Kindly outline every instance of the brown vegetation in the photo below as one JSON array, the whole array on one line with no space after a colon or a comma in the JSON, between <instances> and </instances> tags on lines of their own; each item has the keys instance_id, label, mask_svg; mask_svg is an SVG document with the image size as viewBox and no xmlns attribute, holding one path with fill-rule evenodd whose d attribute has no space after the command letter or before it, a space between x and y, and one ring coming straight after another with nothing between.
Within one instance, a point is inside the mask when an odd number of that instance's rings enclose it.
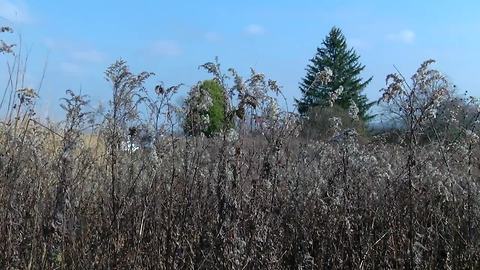
<instances>
[{"instance_id":1,"label":"brown vegetation","mask_svg":"<svg viewBox=\"0 0 480 270\"><path fill-rule=\"evenodd\" d=\"M176 135L179 125L175 116L178 111L170 102L176 87L150 93L142 85L151 73L132 74L124 62L120 61L110 67L106 74L112 84L113 98L107 113L95 118L86 110L87 98L70 92L63 102L67 120L55 128L35 120L33 94L19 91L13 104L19 109L6 120L0 131L0 268L5 269L404 269L474 269L480 267L478 140L476 124L462 127L456 139L443 140L440 135L426 143L418 143L432 114L430 104L418 101L419 110L413 109L415 97L426 85L408 90L399 76L386 90L385 100L405 107L408 129L404 130L398 143L385 143L381 134L359 144L356 132L346 132L336 120L329 133L333 139L309 139L299 136L302 121L292 114L279 111L272 96L281 94L274 81L266 81L262 74L254 73L245 81L233 71L234 85L229 87L227 78L216 63L203 65L232 96L225 115L236 120L237 130L224 130L212 138ZM147 120L138 116L142 105L151 114ZM92 147L91 138L102 146ZM241 120L235 116L239 110L243 112Z\"/></svg>"}]
</instances>

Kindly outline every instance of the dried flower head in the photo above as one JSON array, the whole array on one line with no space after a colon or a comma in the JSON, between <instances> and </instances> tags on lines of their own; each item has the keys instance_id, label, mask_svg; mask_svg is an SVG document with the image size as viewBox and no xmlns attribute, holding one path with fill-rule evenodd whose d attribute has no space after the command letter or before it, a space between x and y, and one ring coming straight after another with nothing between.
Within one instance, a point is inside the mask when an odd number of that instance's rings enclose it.
<instances>
[{"instance_id":1,"label":"dried flower head","mask_svg":"<svg viewBox=\"0 0 480 270\"><path fill-rule=\"evenodd\" d=\"M9 54L14 54L13 48L15 47L15 44L7 44L2 40L0 40L0 53Z\"/></svg>"},{"instance_id":2,"label":"dried flower head","mask_svg":"<svg viewBox=\"0 0 480 270\"><path fill-rule=\"evenodd\" d=\"M330 127L332 130L334 135L337 135L341 130L342 126L342 122L341 118L337 117L331 117L330 119L329 117Z\"/></svg>"},{"instance_id":3,"label":"dried flower head","mask_svg":"<svg viewBox=\"0 0 480 270\"><path fill-rule=\"evenodd\" d=\"M17 90L17 93L20 95L25 97L26 98L33 98L38 97L37 93L36 92L33 88L25 87L27 88L22 88Z\"/></svg>"},{"instance_id":4,"label":"dried flower head","mask_svg":"<svg viewBox=\"0 0 480 270\"><path fill-rule=\"evenodd\" d=\"M323 85L327 84L332 81L333 71L328 67L324 67L324 69L316 73L315 79L314 83L319 83Z\"/></svg>"},{"instance_id":5,"label":"dried flower head","mask_svg":"<svg viewBox=\"0 0 480 270\"><path fill-rule=\"evenodd\" d=\"M466 140L468 143L473 144L477 144L479 141L479 135L472 131L467 129L465 132Z\"/></svg>"},{"instance_id":6,"label":"dried flower head","mask_svg":"<svg viewBox=\"0 0 480 270\"><path fill-rule=\"evenodd\" d=\"M336 101L342 94L344 89L343 86L339 86L335 91L330 92L329 97L329 103L330 107L332 107Z\"/></svg>"},{"instance_id":7,"label":"dried flower head","mask_svg":"<svg viewBox=\"0 0 480 270\"><path fill-rule=\"evenodd\" d=\"M7 26L2 26L4 27L0 27L0 32L2 33L6 32L9 33L13 33L13 29L12 28Z\"/></svg>"},{"instance_id":8,"label":"dried flower head","mask_svg":"<svg viewBox=\"0 0 480 270\"><path fill-rule=\"evenodd\" d=\"M381 100L384 102L388 103L393 99L399 94L402 93L403 89L403 85L404 81L403 80L399 74L391 74L387 75L386 80L387 88L382 89L383 92Z\"/></svg>"},{"instance_id":9,"label":"dried flower head","mask_svg":"<svg viewBox=\"0 0 480 270\"><path fill-rule=\"evenodd\" d=\"M359 118L358 113L359 115L359 109L355 102L352 100L349 107L348 112L351 118L355 120L358 120Z\"/></svg>"}]
</instances>

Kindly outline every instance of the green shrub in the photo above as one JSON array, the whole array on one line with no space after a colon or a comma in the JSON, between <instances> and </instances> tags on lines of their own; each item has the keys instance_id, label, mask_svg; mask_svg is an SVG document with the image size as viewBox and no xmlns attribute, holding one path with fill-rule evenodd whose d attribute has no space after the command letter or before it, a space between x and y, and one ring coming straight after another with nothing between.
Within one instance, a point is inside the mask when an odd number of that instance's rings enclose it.
<instances>
[{"instance_id":1,"label":"green shrub","mask_svg":"<svg viewBox=\"0 0 480 270\"><path fill-rule=\"evenodd\" d=\"M212 104L208 112L210 122L207 128L204 132L206 136L211 136L215 133L219 132L228 126L231 126L227 122L225 116L226 100L225 96L225 92L221 85L217 81L213 80L206 80L199 86L208 91L212 101Z\"/></svg>"},{"instance_id":2,"label":"green shrub","mask_svg":"<svg viewBox=\"0 0 480 270\"><path fill-rule=\"evenodd\" d=\"M187 108L187 112L183 127L186 134L195 135L202 133L209 137L231 126L232 124L225 116L225 111L227 99L223 87L215 80L205 80L191 90L185 104Z\"/></svg>"}]
</instances>

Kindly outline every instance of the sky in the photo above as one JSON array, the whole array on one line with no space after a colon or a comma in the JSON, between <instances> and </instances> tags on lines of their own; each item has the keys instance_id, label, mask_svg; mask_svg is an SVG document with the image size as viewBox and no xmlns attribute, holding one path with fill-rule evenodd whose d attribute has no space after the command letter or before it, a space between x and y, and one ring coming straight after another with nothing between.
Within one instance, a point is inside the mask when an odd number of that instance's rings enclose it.
<instances>
[{"instance_id":1,"label":"sky","mask_svg":"<svg viewBox=\"0 0 480 270\"><path fill-rule=\"evenodd\" d=\"M15 35L2 34L1 39L17 41L21 38L22 47L29 57L25 83L34 88L38 86L45 66L45 76L40 92L43 115L51 117L59 112L58 102L68 88L90 96L93 102L107 102L111 94L110 88L104 77L104 70L117 59L125 59L134 72L148 71L157 74L148 82L153 85L160 82L170 85L184 83L185 87L177 98L179 102L190 86L203 79L208 79L209 75L197 67L218 57L223 68L236 68L243 76L248 76L250 67L270 78L278 80L293 110L294 98L301 98L298 83L305 74L305 67L333 25L341 28L347 39L347 43L360 55L360 60L366 67L362 74L363 78L374 77L364 93L372 100L378 99L387 74L395 72L394 65L409 78L424 60L436 59L435 67L445 74L460 91L468 91L470 95L480 96L478 69L477 65L480 61L480 15L480 2L472 0L456 1L437 0L371 1L308 1L254 0L232 1L130 1L115 0L53 1L0 0L0 24L14 27ZM5 69L8 57L0 56L0 87L6 84Z\"/></svg>"}]
</instances>

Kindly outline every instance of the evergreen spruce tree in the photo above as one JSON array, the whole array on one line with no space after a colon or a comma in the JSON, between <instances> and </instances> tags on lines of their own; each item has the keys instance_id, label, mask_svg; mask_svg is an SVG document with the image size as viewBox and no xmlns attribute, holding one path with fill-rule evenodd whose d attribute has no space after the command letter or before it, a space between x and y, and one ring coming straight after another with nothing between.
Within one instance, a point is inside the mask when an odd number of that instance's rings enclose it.
<instances>
[{"instance_id":1,"label":"evergreen spruce tree","mask_svg":"<svg viewBox=\"0 0 480 270\"><path fill-rule=\"evenodd\" d=\"M373 117L367 114L369 109L375 102L368 102L367 97L361 93L373 78L364 80L359 76L365 67L359 61L359 57L354 50L347 47L346 39L339 28L333 27L328 35L322 43L322 47L317 49L317 54L309 61L311 62L306 69L307 73L300 83L300 89L303 96L301 100L296 100L298 108L300 114L305 115L311 107L320 106L328 106L330 93L343 86L343 91L339 98L335 101L335 104L347 110L353 100L359 109L359 117L363 120L368 120ZM325 84L315 83L316 75L326 67L330 68L332 72L332 76L331 81Z\"/></svg>"}]
</instances>

